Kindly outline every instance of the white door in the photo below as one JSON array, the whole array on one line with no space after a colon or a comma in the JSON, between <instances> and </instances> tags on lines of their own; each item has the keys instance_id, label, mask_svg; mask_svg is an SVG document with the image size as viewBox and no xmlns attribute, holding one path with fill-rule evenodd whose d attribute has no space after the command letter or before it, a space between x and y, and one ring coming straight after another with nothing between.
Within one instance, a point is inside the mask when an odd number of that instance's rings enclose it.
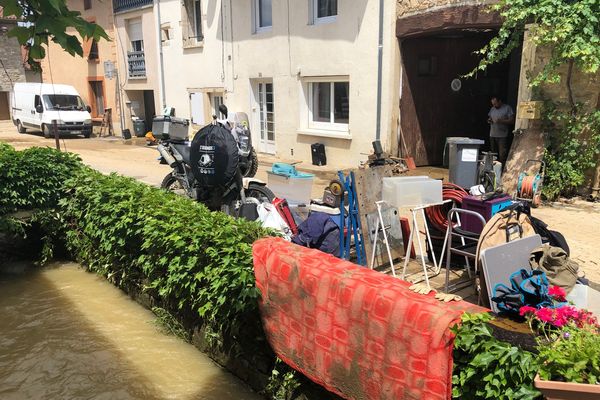
<instances>
[{"instance_id":1,"label":"white door","mask_svg":"<svg viewBox=\"0 0 600 400\"><path fill-rule=\"evenodd\" d=\"M272 82L258 82L256 96L257 97L259 130L259 151L264 153L275 154L276 149L275 142L274 109L273 84Z\"/></svg>"},{"instance_id":2,"label":"white door","mask_svg":"<svg viewBox=\"0 0 600 400\"><path fill-rule=\"evenodd\" d=\"M205 119L204 102L204 93L199 92L190 93L191 115L192 123L198 125L205 125L206 123Z\"/></svg>"}]
</instances>

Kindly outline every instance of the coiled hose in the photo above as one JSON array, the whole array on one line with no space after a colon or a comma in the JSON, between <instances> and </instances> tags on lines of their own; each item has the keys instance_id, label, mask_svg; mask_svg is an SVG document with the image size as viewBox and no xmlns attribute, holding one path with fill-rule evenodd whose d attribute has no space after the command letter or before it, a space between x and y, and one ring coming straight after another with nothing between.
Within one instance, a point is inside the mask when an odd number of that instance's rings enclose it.
<instances>
[{"instance_id":1,"label":"coiled hose","mask_svg":"<svg viewBox=\"0 0 600 400\"><path fill-rule=\"evenodd\" d=\"M425 212L430 225L437 230L444 233L448 227L448 222L447 215L449 210L454 207L462 205L463 197L470 195L466 190L459 186L451 183L444 183L442 189L442 197L444 201L448 200L452 200L452 203L425 208Z\"/></svg>"}]
</instances>

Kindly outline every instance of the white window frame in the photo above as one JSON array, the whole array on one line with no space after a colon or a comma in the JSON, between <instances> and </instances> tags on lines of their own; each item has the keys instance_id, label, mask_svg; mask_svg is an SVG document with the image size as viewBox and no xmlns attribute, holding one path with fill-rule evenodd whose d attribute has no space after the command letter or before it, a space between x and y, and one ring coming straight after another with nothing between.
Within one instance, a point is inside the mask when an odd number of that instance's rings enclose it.
<instances>
[{"instance_id":1,"label":"white window frame","mask_svg":"<svg viewBox=\"0 0 600 400\"><path fill-rule=\"evenodd\" d=\"M271 14L271 25L265 26L260 25L260 0L253 0L252 5L253 18L254 26L254 33L268 32L272 30L272 11ZM271 1L271 11L273 6L273 1Z\"/></svg>"},{"instance_id":2,"label":"white window frame","mask_svg":"<svg viewBox=\"0 0 600 400\"><path fill-rule=\"evenodd\" d=\"M339 13L338 9L338 14L330 16L324 17L318 17L318 4L319 0L309 0L309 4L311 20L311 24L325 24L335 22Z\"/></svg>"},{"instance_id":3,"label":"white window frame","mask_svg":"<svg viewBox=\"0 0 600 400\"><path fill-rule=\"evenodd\" d=\"M304 81L306 100L305 104L307 109L306 115L308 120L306 125L309 130L324 131L333 131L337 133L349 133L349 123L321 122L313 120L313 111L314 107L313 100L313 83L328 83L331 85L330 108L330 121L335 121L335 103L334 84L340 82L349 83L349 77L324 77L322 78L309 78ZM349 98L350 96L350 85L349 87Z\"/></svg>"}]
</instances>

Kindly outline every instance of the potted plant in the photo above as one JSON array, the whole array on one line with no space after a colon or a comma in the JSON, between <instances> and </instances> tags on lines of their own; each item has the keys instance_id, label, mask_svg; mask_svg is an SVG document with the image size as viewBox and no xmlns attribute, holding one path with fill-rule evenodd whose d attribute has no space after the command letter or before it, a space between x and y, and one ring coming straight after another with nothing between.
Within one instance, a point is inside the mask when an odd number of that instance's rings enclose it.
<instances>
[{"instance_id":1,"label":"potted plant","mask_svg":"<svg viewBox=\"0 0 600 400\"><path fill-rule=\"evenodd\" d=\"M528 321L533 331L538 333L539 370L534 382L535 387L539 389L547 399L552 400L571 399L584 400L600 399L600 327L597 320L590 312L563 303L557 307L543 307L538 309L531 307L522 307L520 312ZM550 293L556 301L564 301L565 293L560 288L552 287Z\"/></svg>"}]
</instances>

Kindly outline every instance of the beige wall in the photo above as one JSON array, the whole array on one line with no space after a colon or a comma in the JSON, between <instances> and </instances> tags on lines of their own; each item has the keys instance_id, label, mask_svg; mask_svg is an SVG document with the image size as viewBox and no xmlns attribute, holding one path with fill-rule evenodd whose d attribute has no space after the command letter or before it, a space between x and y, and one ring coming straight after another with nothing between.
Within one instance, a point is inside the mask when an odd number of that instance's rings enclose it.
<instances>
[{"instance_id":1,"label":"beige wall","mask_svg":"<svg viewBox=\"0 0 600 400\"><path fill-rule=\"evenodd\" d=\"M371 142L375 140L376 124L378 12L378 0L339 1L336 21L332 23L309 25L308 1L291 1L289 11L286 2L273 2L272 28L269 32L253 33L251 1L221 2L203 2L203 18L204 42L202 46L185 50L182 45L180 2L175 0L161 1L161 22L171 27L171 40L163 49L165 61L165 77L167 104L174 107L178 116L190 118L189 92L198 89L223 87L226 92L226 102L230 109L247 112L250 116L256 146L258 146L258 117L255 104L253 83L260 79L272 80L274 87L276 154L285 158L293 158L310 164L310 143L325 143L329 164L341 167L355 167L372 149ZM332 76L350 77L350 109L349 134L342 138L334 138L313 133L304 135L303 82L308 79ZM398 43L395 37L395 3L386 1L384 16L384 47L381 139L387 149L395 142L398 96Z\"/></svg>"},{"instance_id":2,"label":"beige wall","mask_svg":"<svg viewBox=\"0 0 600 400\"><path fill-rule=\"evenodd\" d=\"M157 22L154 7L143 7L134 10L115 13L114 19L117 50L117 56L121 81L125 127L131 130L133 135L133 126L131 116L137 114L131 110L132 101L140 104L140 114L144 113L143 90L153 90L156 113L160 113L161 106L160 95L160 75L157 36ZM129 20L140 18L142 22L142 28L146 73L146 78L130 78L127 73L127 52L131 50L127 26Z\"/></svg>"},{"instance_id":3,"label":"beige wall","mask_svg":"<svg viewBox=\"0 0 600 400\"><path fill-rule=\"evenodd\" d=\"M113 17L111 3L97 0L92 0L92 7L88 10L83 10L83 1L75 0L68 0L68 7L72 10L81 12L83 18L94 21L106 31L111 41L101 40L98 44L99 60L89 60L84 57L72 56L66 52L58 45L50 42L46 57L42 62L43 73L42 78L45 83L67 84L74 86L87 104L91 105L94 101L88 80L91 77L97 77L103 81L104 85L105 108L112 108L114 129L119 132L119 107L117 81L116 77L109 79L104 77L104 61L111 60L116 66L117 58L117 53L115 33L113 25ZM72 34L78 35L73 29Z\"/></svg>"}]
</instances>

